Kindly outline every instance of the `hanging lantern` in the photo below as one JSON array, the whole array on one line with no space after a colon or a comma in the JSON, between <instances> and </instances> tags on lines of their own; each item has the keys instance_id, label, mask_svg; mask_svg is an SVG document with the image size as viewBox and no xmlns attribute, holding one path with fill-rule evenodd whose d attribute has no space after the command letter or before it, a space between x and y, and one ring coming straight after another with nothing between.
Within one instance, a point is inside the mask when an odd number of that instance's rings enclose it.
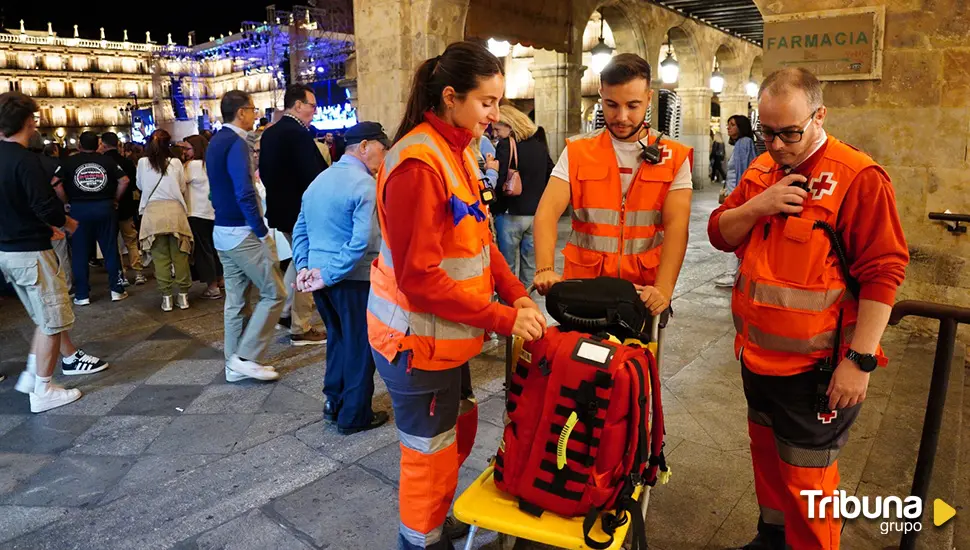
<instances>
[{"instance_id":1,"label":"hanging lantern","mask_svg":"<svg viewBox=\"0 0 970 550\"><path fill-rule=\"evenodd\" d=\"M669 33L668 31L667 40L667 53L665 59L660 65L660 72L663 83L668 84L675 84L679 77L679 64L676 60L673 55L674 50L670 41Z\"/></svg>"},{"instance_id":2,"label":"hanging lantern","mask_svg":"<svg viewBox=\"0 0 970 550\"><path fill-rule=\"evenodd\" d=\"M752 98L757 98L760 88L759 84L753 80L751 80L745 85L747 95Z\"/></svg>"},{"instance_id":3,"label":"hanging lantern","mask_svg":"<svg viewBox=\"0 0 970 550\"><path fill-rule=\"evenodd\" d=\"M601 24L598 44L591 49L592 62L591 67L595 74L600 74L612 58L614 49L606 44L604 34L605 20L600 12L600 22Z\"/></svg>"},{"instance_id":4,"label":"hanging lantern","mask_svg":"<svg viewBox=\"0 0 970 550\"><path fill-rule=\"evenodd\" d=\"M497 40L491 37L488 41L487 46L490 53L499 58L508 56L511 51L511 44L507 41Z\"/></svg>"},{"instance_id":5,"label":"hanging lantern","mask_svg":"<svg viewBox=\"0 0 970 550\"><path fill-rule=\"evenodd\" d=\"M724 88L725 82L724 77L719 68L717 61L715 61L715 67L710 80L710 87L714 94L718 94L722 93Z\"/></svg>"}]
</instances>

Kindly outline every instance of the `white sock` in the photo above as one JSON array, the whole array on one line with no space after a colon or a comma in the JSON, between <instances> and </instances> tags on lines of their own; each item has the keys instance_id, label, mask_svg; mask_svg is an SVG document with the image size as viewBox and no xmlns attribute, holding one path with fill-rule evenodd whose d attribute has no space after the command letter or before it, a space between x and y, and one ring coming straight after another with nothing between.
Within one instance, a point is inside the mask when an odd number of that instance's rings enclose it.
<instances>
[{"instance_id":1,"label":"white sock","mask_svg":"<svg viewBox=\"0 0 970 550\"><path fill-rule=\"evenodd\" d=\"M42 394L46 392L51 382L52 378L51 376L46 377L36 376L35 379L34 394Z\"/></svg>"},{"instance_id":2,"label":"white sock","mask_svg":"<svg viewBox=\"0 0 970 550\"><path fill-rule=\"evenodd\" d=\"M79 354L80 350L78 350L74 353L64 357L63 360L64 364L70 365L76 362L76 361L79 357Z\"/></svg>"},{"instance_id":3,"label":"white sock","mask_svg":"<svg viewBox=\"0 0 970 550\"><path fill-rule=\"evenodd\" d=\"M35 354L28 354L27 361L26 370L32 374L36 374L37 371L36 356Z\"/></svg>"}]
</instances>

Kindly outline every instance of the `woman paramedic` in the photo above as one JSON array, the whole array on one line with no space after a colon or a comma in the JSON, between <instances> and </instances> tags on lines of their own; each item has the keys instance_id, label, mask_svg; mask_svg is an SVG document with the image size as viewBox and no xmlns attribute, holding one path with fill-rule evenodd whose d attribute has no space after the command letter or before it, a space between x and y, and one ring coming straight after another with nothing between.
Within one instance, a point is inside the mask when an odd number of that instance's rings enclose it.
<instances>
[{"instance_id":1,"label":"woman paramedic","mask_svg":"<svg viewBox=\"0 0 970 550\"><path fill-rule=\"evenodd\" d=\"M477 427L477 406L473 396L468 361L480 353L486 333L513 334L530 341L542 337L546 320L506 262L491 238L478 165L468 144L481 138L488 125L499 121L499 102L506 87L501 63L481 45L462 41L449 46L442 55L423 62L414 77L404 118L377 177L378 217L383 240L380 254L372 268L368 314L368 334L378 369L391 395L401 445L399 549L452 549L451 539L463 537L468 527L446 516L457 486L459 467L471 451ZM511 308L492 300L495 292Z\"/></svg>"}]
</instances>

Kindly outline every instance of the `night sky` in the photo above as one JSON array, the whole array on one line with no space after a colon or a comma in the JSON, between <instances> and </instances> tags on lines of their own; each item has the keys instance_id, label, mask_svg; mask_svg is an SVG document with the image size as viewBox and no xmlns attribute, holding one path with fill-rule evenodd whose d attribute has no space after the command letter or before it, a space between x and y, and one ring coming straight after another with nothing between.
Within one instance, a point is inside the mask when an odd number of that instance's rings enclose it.
<instances>
[{"instance_id":1,"label":"night sky","mask_svg":"<svg viewBox=\"0 0 970 550\"><path fill-rule=\"evenodd\" d=\"M146 0L122 0L118 2L97 2L69 1L40 2L25 0L0 1L0 17L3 28L18 30L20 18L24 20L26 30L46 31L48 21L52 23L53 29L60 37L73 37L73 25L78 24L80 38L99 39L99 27L104 27L107 40L122 41L124 28L128 30L129 41L143 43L146 31L150 31L153 42L165 44L167 33L171 33L176 44L186 45L188 31L195 30L197 43L207 41L209 36L238 32L242 21L262 21L266 19L266 6L274 3L279 10L289 10L295 2L266 0L216 0L161 2ZM344 0L317 0L317 5L321 7ZM202 16L201 12L222 14L217 16ZM306 6L310 3L305 0L295 3Z\"/></svg>"}]
</instances>

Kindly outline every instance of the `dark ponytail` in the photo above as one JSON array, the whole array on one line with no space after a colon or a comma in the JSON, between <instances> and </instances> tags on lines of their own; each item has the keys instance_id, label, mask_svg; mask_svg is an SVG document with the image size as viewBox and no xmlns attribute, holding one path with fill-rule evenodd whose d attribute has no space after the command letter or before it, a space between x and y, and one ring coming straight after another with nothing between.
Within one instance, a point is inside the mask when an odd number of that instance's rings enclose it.
<instances>
[{"instance_id":1,"label":"dark ponytail","mask_svg":"<svg viewBox=\"0 0 970 550\"><path fill-rule=\"evenodd\" d=\"M481 44L467 41L451 43L442 55L427 60L420 65L414 77L405 113L394 139L395 143L424 121L424 113L429 110L439 111L443 90L448 86L452 87L460 98L478 87L481 80L489 78L497 74L504 74L504 69L500 61Z\"/></svg>"},{"instance_id":2,"label":"dark ponytail","mask_svg":"<svg viewBox=\"0 0 970 550\"><path fill-rule=\"evenodd\" d=\"M145 156L149 158L149 163L154 170L160 174L164 174L166 172L169 159L173 156L170 149L171 135L165 129L157 129L150 137Z\"/></svg>"}]
</instances>

